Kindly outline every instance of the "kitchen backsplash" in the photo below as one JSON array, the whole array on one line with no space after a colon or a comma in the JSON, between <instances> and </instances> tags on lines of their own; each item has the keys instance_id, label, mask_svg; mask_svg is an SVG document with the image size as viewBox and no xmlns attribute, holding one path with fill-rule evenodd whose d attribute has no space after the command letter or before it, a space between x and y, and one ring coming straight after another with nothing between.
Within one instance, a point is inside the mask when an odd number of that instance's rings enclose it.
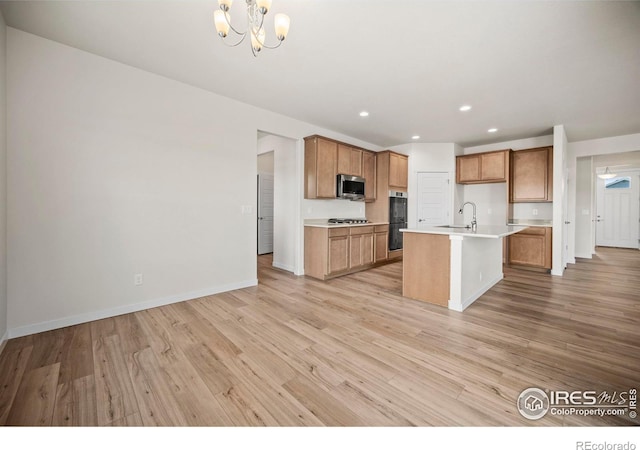
<instances>
[{"instance_id":1,"label":"kitchen backsplash","mask_svg":"<svg viewBox=\"0 0 640 450\"><path fill-rule=\"evenodd\" d=\"M338 199L334 200L303 200L302 207L302 215L304 219L317 219L340 218L365 218L365 203L361 202Z\"/></svg>"},{"instance_id":2,"label":"kitchen backsplash","mask_svg":"<svg viewBox=\"0 0 640 450\"><path fill-rule=\"evenodd\" d=\"M521 220L526 219L549 220L553 220L553 203L513 203L513 212L512 219L519 219Z\"/></svg>"}]
</instances>

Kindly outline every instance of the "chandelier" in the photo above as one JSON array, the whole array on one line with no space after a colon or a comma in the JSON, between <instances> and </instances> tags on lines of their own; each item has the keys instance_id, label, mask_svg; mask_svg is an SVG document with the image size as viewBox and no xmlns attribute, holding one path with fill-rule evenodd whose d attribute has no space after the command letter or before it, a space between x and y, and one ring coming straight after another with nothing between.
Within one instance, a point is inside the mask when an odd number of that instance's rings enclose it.
<instances>
[{"instance_id":1,"label":"chandelier","mask_svg":"<svg viewBox=\"0 0 640 450\"><path fill-rule=\"evenodd\" d=\"M284 14L276 14L274 18L275 33L278 41L277 45L273 46L266 45L265 41L266 35L264 27L264 19L271 6L272 0L246 0L246 5L248 25L247 30L243 32L239 31L231 25L231 22L229 10L232 4L233 0L217 0L221 9L214 11L214 16L215 26L218 34L226 45L233 47L240 45L249 34L250 36L252 53L255 57L263 48L274 49L280 46L288 34L290 23L290 18ZM230 30L234 32L239 38L237 42L230 44L225 39L228 35Z\"/></svg>"}]
</instances>

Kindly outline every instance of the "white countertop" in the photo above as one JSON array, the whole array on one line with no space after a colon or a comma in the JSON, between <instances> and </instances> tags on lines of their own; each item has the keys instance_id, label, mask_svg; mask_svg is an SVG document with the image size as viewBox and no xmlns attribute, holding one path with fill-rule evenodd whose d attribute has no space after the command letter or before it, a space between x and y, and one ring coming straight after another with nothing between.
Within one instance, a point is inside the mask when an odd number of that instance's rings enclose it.
<instances>
[{"instance_id":1,"label":"white countertop","mask_svg":"<svg viewBox=\"0 0 640 450\"><path fill-rule=\"evenodd\" d=\"M532 227L552 227L552 220L536 219L508 219L507 225L511 226L512 225L516 225Z\"/></svg>"},{"instance_id":2,"label":"white countertop","mask_svg":"<svg viewBox=\"0 0 640 450\"><path fill-rule=\"evenodd\" d=\"M401 232L412 233L435 234L460 236L467 237L490 238L496 239L511 235L528 228L527 226L517 226L483 225L478 225L476 231L466 228L429 227L417 229L400 229Z\"/></svg>"},{"instance_id":3,"label":"white countertop","mask_svg":"<svg viewBox=\"0 0 640 450\"><path fill-rule=\"evenodd\" d=\"M374 226L379 225L388 225L388 222L373 222L354 224L345 223L341 223L331 224L327 223L327 219L307 219L303 222L305 227L331 228L350 227Z\"/></svg>"}]
</instances>

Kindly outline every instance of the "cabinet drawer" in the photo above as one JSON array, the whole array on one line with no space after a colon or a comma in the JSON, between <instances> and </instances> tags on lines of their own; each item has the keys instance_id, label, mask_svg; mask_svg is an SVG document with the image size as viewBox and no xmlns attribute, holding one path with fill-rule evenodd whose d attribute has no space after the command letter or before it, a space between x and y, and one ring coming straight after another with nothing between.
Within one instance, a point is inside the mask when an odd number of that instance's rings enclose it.
<instances>
[{"instance_id":1,"label":"cabinet drawer","mask_svg":"<svg viewBox=\"0 0 640 450\"><path fill-rule=\"evenodd\" d=\"M349 228L347 227L341 227L339 228L330 228L328 231L328 235L329 237L348 236L349 234Z\"/></svg>"},{"instance_id":2,"label":"cabinet drawer","mask_svg":"<svg viewBox=\"0 0 640 450\"><path fill-rule=\"evenodd\" d=\"M373 228L376 233L383 232L388 232L389 230L389 225L377 225Z\"/></svg>"},{"instance_id":3,"label":"cabinet drawer","mask_svg":"<svg viewBox=\"0 0 640 450\"><path fill-rule=\"evenodd\" d=\"M350 229L350 233L352 236L355 235L370 234L374 232L374 227L372 226L363 226L359 227L353 227Z\"/></svg>"}]
</instances>

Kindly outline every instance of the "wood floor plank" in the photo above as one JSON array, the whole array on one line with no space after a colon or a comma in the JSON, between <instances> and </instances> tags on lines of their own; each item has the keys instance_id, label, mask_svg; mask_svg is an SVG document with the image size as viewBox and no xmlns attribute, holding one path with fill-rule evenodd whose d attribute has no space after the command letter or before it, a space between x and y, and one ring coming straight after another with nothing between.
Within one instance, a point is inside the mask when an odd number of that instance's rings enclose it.
<instances>
[{"instance_id":1,"label":"wood floor plank","mask_svg":"<svg viewBox=\"0 0 640 450\"><path fill-rule=\"evenodd\" d=\"M362 426L366 424L344 403L339 401L330 394L320 388L304 377L297 377L288 381L282 386L326 426Z\"/></svg>"},{"instance_id":2,"label":"wood floor plank","mask_svg":"<svg viewBox=\"0 0 640 450\"><path fill-rule=\"evenodd\" d=\"M67 383L71 384L74 380L86 377L93 374L93 359L91 331L91 326L88 322L74 327L70 327L68 335L70 338L67 345L64 346L60 357L60 376L59 383Z\"/></svg>"},{"instance_id":3,"label":"wood floor plank","mask_svg":"<svg viewBox=\"0 0 640 450\"><path fill-rule=\"evenodd\" d=\"M67 383L59 384L57 390L55 406L52 422L52 426L77 426L94 427L98 425L97 417L96 396L94 377L91 375L74 379Z\"/></svg>"},{"instance_id":4,"label":"wood floor plank","mask_svg":"<svg viewBox=\"0 0 640 450\"><path fill-rule=\"evenodd\" d=\"M139 412L138 406L122 349L119 336L111 334L102 335L93 341L94 367L96 394L96 401L98 424L105 425Z\"/></svg>"},{"instance_id":5,"label":"wood floor plank","mask_svg":"<svg viewBox=\"0 0 640 450\"><path fill-rule=\"evenodd\" d=\"M0 425L5 425L12 405L25 372L32 350L32 346L25 347L17 346L8 350L6 348L2 355L0 367ZM21 397L18 401L24 401Z\"/></svg>"},{"instance_id":6,"label":"wood floor plank","mask_svg":"<svg viewBox=\"0 0 640 450\"><path fill-rule=\"evenodd\" d=\"M50 426L52 422L53 413L55 405L56 393L60 367L60 363L56 363L51 365L37 368L26 372L23 376L16 397L21 401L14 401L6 421L6 425L37 426Z\"/></svg>"}]
</instances>

